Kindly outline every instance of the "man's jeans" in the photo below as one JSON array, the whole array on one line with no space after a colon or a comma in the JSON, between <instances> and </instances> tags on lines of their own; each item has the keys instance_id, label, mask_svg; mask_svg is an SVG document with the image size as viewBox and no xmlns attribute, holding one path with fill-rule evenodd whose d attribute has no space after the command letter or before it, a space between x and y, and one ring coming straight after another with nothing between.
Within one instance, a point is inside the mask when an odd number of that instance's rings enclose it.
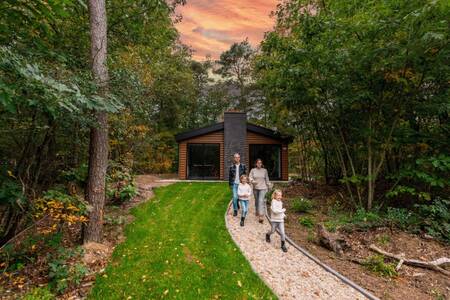
<instances>
[{"instance_id":1,"label":"man's jeans","mask_svg":"<svg viewBox=\"0 0 450 300\"><path fill-rule=\"evenodd\" d=\"M236 211L238 210L238 184L234 183L233 184L232 186L231 186L233 194L233 210Z\"/></svg>"}]
</instances>

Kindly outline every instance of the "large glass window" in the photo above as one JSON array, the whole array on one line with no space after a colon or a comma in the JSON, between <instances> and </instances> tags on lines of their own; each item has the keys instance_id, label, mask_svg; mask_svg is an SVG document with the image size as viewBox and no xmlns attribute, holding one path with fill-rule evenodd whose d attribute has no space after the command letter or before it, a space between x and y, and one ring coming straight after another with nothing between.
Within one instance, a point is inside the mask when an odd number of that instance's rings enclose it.
<instances>
[{"instance_id":1,"label":"large glass window","mask_svg":"<svg viewBox=\"0 0 450 300\"><path fill-rule=\"evenodd\" d=\"M188 171L187 169L189 179L219 179L220 175L220 144L188 144Z\"/></svg>"},{"instance_id":2,"label":"large glass window","mask_svg":"<svg viewBox=\"0 0 450 300\"><path fill-rule=\"evenodd\" d=\"M272 180L281 180L281 145L277 144L249 144L249 155L250 163L251 167L254 167L254 164L257 158L262 159L264 166L268 171L269 177Z\"/></svg>"}]
</instances>

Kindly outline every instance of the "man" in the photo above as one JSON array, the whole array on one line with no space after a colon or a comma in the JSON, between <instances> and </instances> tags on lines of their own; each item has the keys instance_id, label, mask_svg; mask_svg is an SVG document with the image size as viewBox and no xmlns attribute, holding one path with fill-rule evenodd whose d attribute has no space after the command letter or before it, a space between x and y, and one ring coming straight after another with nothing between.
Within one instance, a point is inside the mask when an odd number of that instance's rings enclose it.
<instances>
[{"instance_id":1,"label":"man","mask_svg":"<svg viewBox=\"0 0 450 300\"><path fill-rule=\"evenodd\" d=\"M237 216L238 208L239 210L238 201L238 193L237 193L239 182L240 184L240 177L241 175L246 174L246 168L245 164L241 164L240 161L240 155L239 153L235 153L233 157L234 159L234 164L230 166L229 171L229 183L231 190L232 188L233 196L233 216Z\"/></svg>"}]
</instances>

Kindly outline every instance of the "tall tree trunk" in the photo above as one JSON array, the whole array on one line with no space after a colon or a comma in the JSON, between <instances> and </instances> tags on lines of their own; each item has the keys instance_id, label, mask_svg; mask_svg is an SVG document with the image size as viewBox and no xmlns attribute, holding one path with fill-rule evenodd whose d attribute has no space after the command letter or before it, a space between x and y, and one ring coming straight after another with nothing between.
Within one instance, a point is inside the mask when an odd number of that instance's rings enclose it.
<instances>
[{"instance_id":1,"label":"tall tree trunk","mask_svg":"<svg viewBox=\"0 0 450 300\"><path fill-rule=\"evenodd\" d=\"M105 182L108 159L108 131L107 112L99 111L95 113L97 122L96 126L92 127L90 133L89 158L89 174L86 192L86 196L90 206L89 217L89 222L85 228L83 238L85 243L91 241L100 242L102 237L103 213L105 198ZM107 22L106 15L105 0L89 0L90 27L91 41L91 54L92 72L96 83L99 88L99 93L104 96L107 92L108 80L109 79L107 65Z\"/></svg>"},{"instance_id":2,"label":"tall tree trunk","mask_svg":"<svg viewBox=\"0 0 450 300\"><path fill-rule=\"evenodd\" d=\"M375 181L373 169L373 163L372 142L372 137L371 139L372 131L372 121L370 113L369 115L369 132L367 144L368 150L368 167L367 165L368 171L367 170L368 176L368 186L367 205L367 209L371 211L372 207L374 196L374 183Z\"/></svg>"}]
</instances>

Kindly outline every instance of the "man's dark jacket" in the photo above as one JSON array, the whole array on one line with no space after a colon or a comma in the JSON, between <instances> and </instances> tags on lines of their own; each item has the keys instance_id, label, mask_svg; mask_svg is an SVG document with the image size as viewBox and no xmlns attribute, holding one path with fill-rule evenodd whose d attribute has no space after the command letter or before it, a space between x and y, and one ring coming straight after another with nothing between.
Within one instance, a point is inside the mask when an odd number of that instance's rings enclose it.
<instances>
[{"instance_id":1,"label":"man's dark jacket","mask_svg":"<svg viewBox=\"0 0 450 300\"><path fill-rule=\"evenodd\" d=\"M235 181L236 169L236 165L234 164L230 166L229 171L229 185L233 185L234 181ZM246 168L245 164L240 163L239 168L239 177L244 174L246 174Z\"/></svg>"}]
</instances>

